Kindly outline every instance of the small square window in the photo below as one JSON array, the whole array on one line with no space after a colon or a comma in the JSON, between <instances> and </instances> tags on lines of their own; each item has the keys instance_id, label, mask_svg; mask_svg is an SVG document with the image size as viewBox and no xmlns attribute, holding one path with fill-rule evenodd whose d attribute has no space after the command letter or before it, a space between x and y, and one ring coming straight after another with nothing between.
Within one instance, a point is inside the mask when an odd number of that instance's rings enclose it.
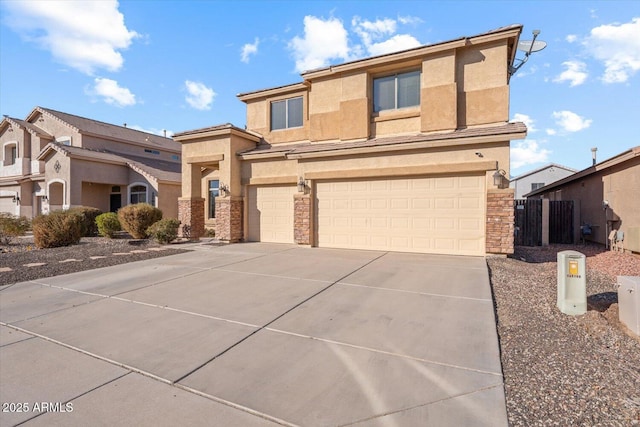
<instances>
[{"instance_id":1,"label":"small square window","mask_svg":"<svg viewBox=\"0 0 640 427\"><path fill-rule=\"evenodd\" d=\"M303 127L303 97L297 97L278 101L271 102L271 130L278 130L299 127Z\"/></svg>"},{"instance_id":2,"label":"small square window","mask_svg":"<svg viewBox=\"0 0 640 427\"><path fill-rule=\"evenodd\" d=\"M532 191L536 190L545 186L545 183L532 183L531 186L531 191Z\"/></svg>"}]
</instances>

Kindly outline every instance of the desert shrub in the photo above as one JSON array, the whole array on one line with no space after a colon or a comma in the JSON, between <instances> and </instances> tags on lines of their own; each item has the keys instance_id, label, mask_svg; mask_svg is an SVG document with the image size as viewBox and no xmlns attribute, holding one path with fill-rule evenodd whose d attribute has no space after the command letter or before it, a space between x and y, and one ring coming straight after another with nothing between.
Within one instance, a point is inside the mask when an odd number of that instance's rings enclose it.
<instances>
[{"instance_id":1,"label":"desert shrub","mask_svg":"<svg viewBox=\"0 0 640 427\"><path fill-rule=\"evenodd\" d=\"M0 244L9 244L14 237L24 235L26 231L30 228L30 222L25 216L15 216L8 213L0 213Z\"/></svg>"},{"instance_id":2,"label":"desert shrub","mask_svg":"<svg viewBox=\"0 0 640 427\"><path fill-rule=\"evenodd\" d=\"M116 232L121 231L121 226L116 213L112 212L109 212L98 215L95 220L99 236L104 236L109 238L113 238Z\"/></svg>"},{"instance_id":3,"label":"desert shrub","mask_svg":"<svg viewBox=\"0 0 640 427\"><path fill-rule=\"evenodd\" d=\"M118 212L118 218L123 229L129 233L133 237L137 239L147 238L147 229L156 222L162 219L162 211L159 209L145 203L137 203L139 204L128 205L119 209Z\"/></svg>"},{"instance_id":4,"label":"desert shrub","mask_svg":"<svg viewBox=\"0 0 640 427\"><path fill-rule=\"evenodd\" d=\"M82 237L88 237L97 235L98 230L97 225L95 221L97 217L103 212L96 208L92 207L82 206L74 207L67 210L70 212L79 214L81 217Z\"/></svg>"},{"instance_id":5,"label":"desert shrub","mask_svg":"<svg viewBox=\"0 0 640 427\"><path fill-rule=\"evenodd\" d=\"M215 229L211 228L207 228L204 233L204 237L213 238L215 238Z\"/></svg>"},{"instance_id":6,"label":"desert shrub","mask_svg":"<svg viewBox=\"0 0 640 427\"><path fill-rule=\"evenodd\" d=\"M169 218L165 218L167 219L162 219L156 222L147 229L147 233L150 237L154 238L157 242L163 244L167 244L174 240L178 237L178 230L180 223L177 219Z\"/></svg>"},{"instance_id":7,"label":"desert shrub","mask_svg":"<svg viewBox=\"0 0 640 427\"><path fill-rule=\"evenodd\" d=\"M55 211L48 214L38 216L33 219L32 224L35 245L39 248L50 248L54 247L67 246L78 243L82 236L82 217L79 213L66 211Z\"/></svg>"}]
</instances>

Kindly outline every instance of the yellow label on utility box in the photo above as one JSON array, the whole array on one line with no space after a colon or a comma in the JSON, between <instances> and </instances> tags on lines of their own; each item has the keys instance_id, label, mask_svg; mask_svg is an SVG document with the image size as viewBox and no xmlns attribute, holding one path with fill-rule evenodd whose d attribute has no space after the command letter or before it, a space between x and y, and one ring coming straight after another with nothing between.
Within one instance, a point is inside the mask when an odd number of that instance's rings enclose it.
<instances>
[{"instance_id":1,"label":"yellow label on utility box","mask_svg":"<svg viewBox=\"0 0 640 427\"><path fill-rule=\"evenodd\" d=\"M572 275L577 275L579 274L578 265L578 261L571 261L570 259L569 264L569 274Z\"/></svg>"}]
</instances>

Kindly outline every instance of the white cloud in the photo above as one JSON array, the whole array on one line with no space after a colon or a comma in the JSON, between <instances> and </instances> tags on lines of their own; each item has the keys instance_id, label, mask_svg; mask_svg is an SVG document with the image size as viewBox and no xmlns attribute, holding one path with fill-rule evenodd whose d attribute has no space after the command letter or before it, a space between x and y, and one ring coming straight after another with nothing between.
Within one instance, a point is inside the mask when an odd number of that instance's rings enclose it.
<instances>
[{"instance_id":1,"label":"white cloud","mask_svg":"<svg viewBox=\"0 0 640 427\"><path fill-rule=\"evenodd\" d=\"M185 99L186 101L192 108L200 110L209 110L216 94L212 89L204 85L203 83L186 80L185 85L188 94Z\"/></svg>"},{"instance_id":2,"label":"white cloud","mask_svg":"<svg viewBox=\"0 0 640 427\"><path fill-rule=\"evenodd\" d=\"M142 126L134 125L132 126L128 126L129 128L137 130L144 132L153 134L161 136L165 136L165 131L166 133L166 137L170 138L171 137L173 136L174 132L170 130L161 129L157 128L143 128Z\"/></svg>"},{"instance_id":3,"label":"white cloud","mask_svg":"<svg viewBox=\"0 0 640 427\"><path fill-rule=\"evenodd\" d=\"M549 128L547 129L546 130L546 134L552 136L557 134L555 133L557 133L555 129Z\"/></svg>"},{"instance_id":4,"label":"white cloud","mask_svg":"<svg viewBox=\"0 0 640 427\"><path fill-rule=\"evenodd\" d=\"M534 121L530 116L523 114L519 113L515 113L513 117L513 121L517 121L522 122L527 126L528 130L529 133L533 133L537 131L537 130L534 125Z\"/></svg>"},{"instance_id":5,"label":"white cloud","mask_svg":"<svg viewBox=\"0 0 640 427\"><path fill-rule=\"evenodd\" d=\"M640 69L640 17L635 17L629 23L602 25L592 29L589 36L584 43L588 50L589 54L598 60L604 63L605 69L602 79L605 83L624 83Z\"/></svg>"},{"instance_id":6,"label":"white cloud","mask_svg":"<svg viewBox=\"0 0 640 427\"><path fill-rule=\"evenodd\" d=\"M416 25L424 22L421 18L412 16L398 16L398 22L399 22L404 25L408 25L408 24L412 25Z\"/></svg>"},{"instance_id":7,"label":"white cloud","mask_svg":"<svg viewBox=\"0 0 640 427\"><path fill-rule=\"evenodd\" d=\"M241 61L245 63L249 63L250 57L251 55L255 55L258 51L259 39L257 38L256 37L253 44L249 43L245 44L242 48L241 53Z\"/></svg>"},{"instance_id":8,"label":"white cloud","mask_svg":"<svg viewBox=\"0 0 640 427\"><path fill-rule=\"evenodd\" d=\"M290 41L288 47L292 51L295 61L297 71L301 72L323 67L329 65L330 61L336 59L347 60L351 59L351 53L348 44L348 34L341 21L336 18L330 18L326 20L312 16L305 16L304 21L304 38L296 36Z\"/></svg>"},{"instance_id":9,"label":"white cloud","mask_svg":"<svg viewBox=\"0 0 640 427\"><path fill-rule=\"evenodd\" d=\"M575 132L586 129L591 125L592 121L591 119L586 119L571 111L564 110L559 112L554 111L552 115L556 120L556 124L561 127L564 131L569 132Z\"/></svg>"},{"instance_id":10,"label":"white cloud","mask_svg":"<svg viewBox=\"0 0 640 427\"><path fill-rule=\"evenodd\" d=\"M513 170L523 166L538 163L547 162L551 151L540 147L536 140L525 139L527 140L518 142L510 149L511 154L510 165Z\"/></svg>"},{"instance_id":11,"label":"white cloud","mask_svg":"<svg viewBox=\"0 0 640 427\"><path fill-rule=\"evenodd\" d=\"M566 36L565 40L569 43L573 43L577 40L577 36L573 34L570 34Z\"/></svg>"},{"instance_id":12,"label":"white cloud","mask_svg":"<svg viewBox=\"0 0 640 427\"><path fill-rule=\"evenodd\" d=\"M421 44L418 40L411 36L406 34L399 35L396 35L389 39L383 42L371 44L368 48L368 53L373 56L400 51L420 46Z\"/></svg>"},{"instance_id":13,"label":"white cloud","mask_svg":"<svg viewBox=\"0 0 640 427\"><path fill-rule=\"evenodd\" d=\"M24 0L4 3L10 13L5 21L26 40L34 42L50 52L57 61L90 75L97 69L104 69L117 72L122 66L124 61L120 51L129 47L133 39L139 36L136 32L128 29L125 24L123 14L118 11L118 4L117 0L91 1L73 1L55 0L41 1Z\"/></svg>"},{"instance_id":14,"label":"white cloud","mask_svg":"<svg viewBox=\"0 0 640 427\"><path fill-rule=\"evenodd\" d=\"M118 82L114 80L106 78L95 78L94 82L95 84L91 91L88 91L88 94L101 96L106 103L122 107L135 105L137 102L134 94L129 89L119 86Z\"/></svg>"},{"instance_id":15,"label":"white cloud","mask_svg":"<svg viewBox=\"0 0 640 427\"><path fill-rule=\"evenodd\" d=\"M570 86L572 87L580 85L586 81L588 74L586 71L586 63L579 61L566 61L561 64L567 69L559 75L552 80L557 83L561 83L566 81L570 82Z\"/></svg>"},{"instance_id":16,"label":"white cloud","mask_svg":"<svg viewBox=\"0 0 640 427\"><path fill-rule=\"evenodd\" d=\"M395 34L397 26L397 22L389 18L379 19L375 21L362 20L360 17L356 16L352 20L352 27L354 32L360 37L368 55L375 56L413 48L422 45L419 41L411 35L405 34ZM390 36L385 41L383 39Z\"/></svg>"}]
</instances>

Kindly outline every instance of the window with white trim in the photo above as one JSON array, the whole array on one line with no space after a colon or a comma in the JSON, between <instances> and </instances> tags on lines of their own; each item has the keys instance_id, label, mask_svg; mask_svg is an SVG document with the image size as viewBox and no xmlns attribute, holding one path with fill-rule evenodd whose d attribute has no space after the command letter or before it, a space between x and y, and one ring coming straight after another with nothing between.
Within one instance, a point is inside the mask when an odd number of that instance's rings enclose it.
<instances>
[{"instance_id":1,"label":"window with white trim","mask_svg":"<svg viewBox=\"0 0 640 427\"><path fill-rule=\"evenodd\" d=\"M146 186L140 185L135 185L130 188L130 204L146 203L147 199L146 195L147 191Z\"/></svg>"},{"instance_id":2,"label":"window with white trim","mask_svg":"<svg viewBox=\"0 0 640 427\"><path fill-rule=\"evenodd\" d=\"M277 101L271 101L271 130L276 130L294 128L303 126L303 96L292 98Z\"/></svg>"},{"instance_id":3,"label":"window with white trim","mask_svg":"<svg viewBox=\"0 0 640 427\"><path fill-rule=\"evenodd\" d=\"M215 218L215 198L219 196L219 180L209 180L208 183L208 218L211 219Z\"/></svg>"},{"instance_id":4,"label":"window with white trim","mask_svg":"<svg viewBox=\"0 0 640 427\"><path fill-rule=\"evenodd\" d=\"M17 141L12 143L6 143L4 146L4 165L7 166L14 165L18 156L17 147Z\"/></svg>"},{"instance_id":5,"label":"window with white trim","mask_svg":"<svg viewBox=\"0 0 640 427\"><path fill-rule=\"evenodd\" d=\"M398 109L420 105L420 71L412 71L410 72L402 73L376 78L373 81L373 90L374 112Z\"/></svg>"}]
</instances>

